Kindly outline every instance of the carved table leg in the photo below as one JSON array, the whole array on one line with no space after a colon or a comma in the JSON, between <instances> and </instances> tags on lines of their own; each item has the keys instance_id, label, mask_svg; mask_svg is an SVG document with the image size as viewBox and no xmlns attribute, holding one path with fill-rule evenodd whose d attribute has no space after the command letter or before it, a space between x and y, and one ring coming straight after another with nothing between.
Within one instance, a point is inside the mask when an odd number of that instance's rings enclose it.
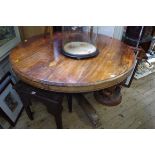
<instances>
[{"instance_id":1,"label":"carved table leg","mask_svg":"<svg viewBox=\"0 0 155 155\"><path fill-rule=\"evenodd\" d=\"M80 94L76 94L75 97L81 107L84 111L88 117L90 121L93 125L93 126L97 128L97 127L101 126L100 119L99 121L99 117L96 112L96 111L84 96L85 95Z\"/></svg>"},{"instance_id":2,"label":"carved table leg","mask_svg":"<svg viewBox=\"0 0 155 155\"><path fill-rule=\"evenodd\" d=\"M115 86L102 90L94 92L95 99L100 103L104 105L111 106L115 106L121 103L122 97L121 92L121 88L118 84L117 86Z\"/></svg>"}]
</instances>

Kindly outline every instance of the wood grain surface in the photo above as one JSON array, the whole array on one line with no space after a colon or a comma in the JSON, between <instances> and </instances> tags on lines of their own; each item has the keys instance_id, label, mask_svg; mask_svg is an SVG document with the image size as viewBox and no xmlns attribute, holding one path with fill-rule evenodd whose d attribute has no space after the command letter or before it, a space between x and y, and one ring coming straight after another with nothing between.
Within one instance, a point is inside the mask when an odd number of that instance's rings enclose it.
<instances>
[{"instance_id":1,"label":"wood grain surface","mask_svg":"<svg viewBox=\"0 0 155 155\"><path fill-rule=\"evenodd\" d=\"M39 88L58 92L75 93L84 92L88 92L102 89L110 87L121 82L127 78L131 71L133 67L135 59L135 55L133 49L129 46L125 44L118 40L102 35L98 35L97 43L97 47L99 50L99 55L96 57L87 59L79 60L72 59L62 55L61 51L62 33L55 33L53 40L53 44L48 37L34 37L29 40L25 43L20 43L17 47L13 49L10 55L10 60L13 69L19 78L29 84Z\"/></svg>"}]
</instances>

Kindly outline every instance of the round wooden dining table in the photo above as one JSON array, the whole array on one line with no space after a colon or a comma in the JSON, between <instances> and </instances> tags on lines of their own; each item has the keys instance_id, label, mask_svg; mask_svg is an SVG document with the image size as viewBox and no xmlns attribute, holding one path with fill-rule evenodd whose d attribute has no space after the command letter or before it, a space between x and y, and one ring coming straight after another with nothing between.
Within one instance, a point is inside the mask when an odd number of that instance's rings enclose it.
<instances>
[{"instance_id":1,"label":"round wooden dining table","mask_svg":"<svg viewBox=\"0 0 155 155\"><path fill-rule=\"evenodd\" d=\"M135 61L135 55L133 49L129 46L118 40L104 35L98 35L97 41L96 45L100 53L95 57L86 59L75 59L67 57L62 54L62 50L61 46L62 42L62 33L56 33L53 38L53 40L50 39L50 37L45 37L41 36L30 38L27 42L21 43L15 47L12 51L10 55L10 61L13 70L20 79L26 83L35 87L51 91L69 94L70 96L74 94L92 122L92 123L96 124L97 120L96 112L93 108L84 97L82 94L86 92L90 92L102 90L111 87L120 83L126 79L130 74L133 68ZM71 103L71 98L68 99Z\"/></svg>"}]
</instances>

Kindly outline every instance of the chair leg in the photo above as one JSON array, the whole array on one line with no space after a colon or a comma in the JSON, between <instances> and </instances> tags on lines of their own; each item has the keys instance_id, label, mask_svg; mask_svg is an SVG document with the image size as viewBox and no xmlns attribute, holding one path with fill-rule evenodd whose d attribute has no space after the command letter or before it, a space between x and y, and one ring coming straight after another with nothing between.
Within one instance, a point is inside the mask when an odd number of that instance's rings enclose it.
<instances>
[{"instance_id":1,"label":"chair leg","mask_svg":"<svg viewBox=\"0 0 155 155\"><path fill-rule=\"evenodd\" d=\"M64 128L63 127L62 122L62 111L63 107L62 107L61 103L57 103L57 104L51 102L53 101L49 102L46 102L48 101L44 102L45 106L46 106L47 110L50 114L54 115L57 128L60 129Z\"/></svg>"},{"instance_id":2,"label":"chair leg","mask_svg":"<svg viewBox=\"0 0 155 155\"><path fill-rule=\"evenodd\" d=\"M31 101L28 96L22 93L19 94L23 103L24 108L30 120L33 120L33 113L31 112L30 105L32 104Z\"/></svg>"},{"instance_id":3,"label":"chair leg","mask_svg":"<svg viewBox=\"0 0 155 155\"><path fill-rule=\"evenodd\" d=\"M67 99L69 112L72 112L72 94L67 94Z\"/></svg>"},{"instance_id":4,"label":"chair leg","mask_svg":"<svg viewBox=\"0 0 155 155\"><path fill-rule=\"evenodd\" d=\"M24 108L26 109L25 110L30 120L33 120L33 112L32 114L31 110L29 106Z\"/></svg>"},{"instance_id":5,"label":"chair leg","mask_svg":"<svg viewBox=\"0 0 155 155\"><path fill-rule=\"evenodd\" d=\"M55 120L57 128L58 129L63 129L62 120L62 114L60 113L56 115L55 116Z\"/></svg>"}]
</instances>

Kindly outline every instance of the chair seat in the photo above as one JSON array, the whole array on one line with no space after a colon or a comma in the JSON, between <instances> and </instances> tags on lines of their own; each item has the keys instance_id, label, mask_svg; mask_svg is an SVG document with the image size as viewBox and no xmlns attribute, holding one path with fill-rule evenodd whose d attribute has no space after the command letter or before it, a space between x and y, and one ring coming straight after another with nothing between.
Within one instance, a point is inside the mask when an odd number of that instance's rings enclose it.
<instances>
[{"instance_id":1,"label":"chair seat","mask_svg":"<svg viewBox=\"0 0 155 155\"><path fill-rule=\"evenodd\" d=\"M63 93L59 93L48 91L33 87L21 81L14 86L14 88L18 93L21 98L24 107L28 116L31 120L33 120L33 116L30 107L31 103L31 99L33 98L38 100L45 104L46 108L47 106L47 111L55 116L55 120L56 122L57 128L62 128L62 108L62 103L64 94Z\"/></svg>"},{"instance_id":2,"label":"chair seat","mask_svg":"<svg viewBox=\"0 0 155 155\"><path fill-rule=\"evenodd\" d=\"M45 90L44 90L37 88L31 86L25 83L20 81L21 82L19 82L14 86L16 90L17 90L22 93L24 93L28 95L31 95L31 97L36 97L41 99L41 98L48 101L49 100L52 102L57 103L55 102L59 103L63 101L62 100L64 95L63 93L58 93Z\"/></svg>"}]
</instances>

